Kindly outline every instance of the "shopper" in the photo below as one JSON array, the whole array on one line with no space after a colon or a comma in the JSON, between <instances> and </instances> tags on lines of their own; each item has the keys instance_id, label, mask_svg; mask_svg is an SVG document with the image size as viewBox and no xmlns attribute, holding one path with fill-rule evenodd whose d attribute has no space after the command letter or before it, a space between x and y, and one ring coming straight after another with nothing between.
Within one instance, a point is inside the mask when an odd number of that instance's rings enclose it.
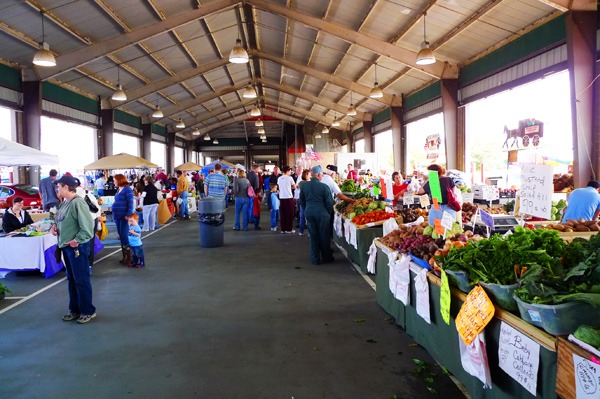
<instances>
[{"instance_id":1,"label":"shopper","mask_svg":"<svg viewBox=\"0 0 600 399\"><path fill-rule=\"evenodd\" d=\"M141 268L145 266L144 252L141 238L142 234L142 230L139 225L139 217L137 213L134 213L130 215L129 214L128 223L129 228L128 233L128 237L130 245L132 252L132 260L126 266L136 268Z\"/></svg>"},{"instance_id":2,"label":"shopper","mask_svg":"<svg viewBox=\"0 0 600 399\"><path fill-rule=\"evenodd\" d=\"M154 183L152 176L147 176L145 180L145 185L143 191L141 195L143 204L142 208L143 212L143 217L144 227L142 231L150 231L156 229L157 215L159 203L158 198L158 190Z\"/></svg>"},{"instance_id":3,"label":"shopper","mask_svg":"<svg viewBox=\"0 0 600 399\"><path fill-rule=\"evenodd\" d=\"M223 175L222 170L222 165L218 162L214 167L214 173L209 173L208 177L206 178L204 186L205 194L207 197L216 198L226 201L226 194L228 189L229 181L226 176ZM224 205L225 208L225 202Z\"/></svg>"},{"instance_id":4,"label":"shopper","mask_svg":"<svg viewBox=\"0 0 600 399\"><path fill-rule=\"evenodd\" d=\"M56 179L58 173L56 169L51 169L49 173L49 177L45 178L40 181L39 190L42 200L43 211L48 212L52 207L58 208L60 202L58 198L55 185Z\"/></svg>"},{"instance_id":5,"label":"shopper","mask_svg":"<svg viewBox=\"0 0 600 399\"><path fill-rule=\"evenodd\" d=\"M246 173L243 169L239 169L237 173L237 177L234 181L233 186L233 193L235 201L235 220L233 230L240 231L240 213L242 217L242 227L243 231L248 231L248 220L249 210L248 212L249 202L248 189L250 186L250 182L246 177Z\"/></svg>"},{"instance_id":6,"label":"shopper","mask_svg":"<svg viewBox=\"0 0 600 399\"><path fill-rule=\"evenodd\" d=\"M93 221L88 206L84 200L76 194L76 188L80 185L79 180L71 176L64 175L57 180L58 194L63 200L56 216L56 225L51 228L52 235L58 235L58 247L64 260L68 282L69 302L69 313L62 317L64 321L76 320L80 324L86 323L96 317L96 309L92 303L92 288L90 278L88 257L91 250L90 241L94 233Z\"/></svg>"},{"instance_id":7,"label":"shopper","mask_svg":"<svg viewBox=\"0 0 600 399\"><path fill-rule=\"evenodd\" d=\"M279 216L280 203L277 190L277 184L270 184L269 198L270 204L270 221L271 231L277 231L277 228Z\"/></svg>"},{"instance_id":8,"label":"shopper","mask_svg":"<svg viewBox=\"0 0 600 399\"><path fill-rule=\"evenodd\" d=\"M294 234L293 226L295 206L295 202L293 196L293 191L296 187L295 182L291 176L292 168L286 165L283 169L283 174L278 178L277 183L279 189L280 211L280 219L281 233L288 234Z\"/></svg>"},{"instance_id":9,"label":"shopper","mask_svg":"<svg viewBox=\"0 0 600 399\"><path fill-rule=\"evenodd\" d=\"M178 177L177 180L177 188L178 202L180 202L179 209L179 215L181 219L186 220L190 220L190 215L188 205L189 187L189 183L186 176L182 171L178 170L176 173ZM181 201L178 200L181 199Z\"/></svg>"},{"instance_id":10,"label":"shopper","mask_svg":"<svg viewBox=\"0 0 600 399\"><path fill-rule=\"evenodd\" d=\"M134 211L134 197L133 192L126 177L122 174L118 174L113 177L118 188L112 206L113 215L121 245L121 248L123 257L120 261L121 264L126 265L130 263L132 259L132 255L128 238L128 218Z\"/></svg>"},{"instance_id":11,"label":"shopper","mask_svg":"<svg viewBox=\"0 0 600 399\"><path fill-rule=\"evenodd\" d=\"M300 205L299 198L302 187L310 178L310 169L304 169L298 179L297 183L297 187L295 191L295 199L297 200L299 209L299 234L301 237L304 233L306 223L305 216L305 211L304 206Z\"/></svg>"},{"instance_id":12,"label":"shopper","mask_svg":"<svg viewBox=\"0 0 600 399\"><path fill-rule=\"evenodd\" d=\"M455 184L452 178L444 176L445 170L442 166L435 164L427 166L427 170L432 171L436 171L438 175L442 201L438 205L438 209L432 204L429 211L429 219L428 221L431 226L434 226L434 220L439 219L441 220L443 216L443 212L446 212L454 218L456 217L456 212L448 204L447 191L454 188ZM422 187L417 194L422 195L426 193L431 199L432 195L429 180Z\"/></svg>"},{"instance_id":13,"label":"shopper","mask_svg":"<svg viewBox=\"0 0 600 399\"><path fill-rule=\"evenodd\" d=\"M249 208L253 214L253 219L255 230L261 230L259 225L260 221L260 202L261 198L260 193L262 188L260 183L261 179L259 165L254 164L251 171L247 173L247 178L250 184L253 189L255 194L255 198L250 198L249 203ZM254 211L255 207L253 202L258 201L259 204L258 209L258 216Z\"/></svg>"},{"instance_id":14,"label":"shopper","mask_svg":"<svg viewBox=\"0 0 600 399\"><path fill-rule=\"evenodd\" d=\"M568 201L568 205L564 211L563 221L574 219L597 220L600 213L600 182L595 180L590 180L586 187L576 189L569 194Z\"/></svg>"},{"instance_id":15,"label":"shopper","mask_svg":"<svg viewBox=\"0 0 600 399\"><path fill-rule=\"evenodd\" d=\"M311 180L303 184L300 193L299 203L301 207L304 207L310 238L310 258L311 264L317 265L322 263L333 262L334 258L331 253L330 242L330 230L329 223L330 215L333 211L333 198L329 187L321 182L323 175L321 166L316 166L311 169Z\"/></svg>"},{"instance_id":16,"label":"shopper","mask_svg":"<svg viewBox=\"0 0 600 399\"><path fill-rule=\"evenodd\" d=\"M11 207L7 209L2 218L2 229L5 233L9 233L33 223L33 221L31 217L27 211L23 209L24 202L22 197L16 197L13 199L13 203Z\"/></svg>"},{"instance_id":17,"label":"shopper","mask_svg":"<svg viewBox=\"0 0 600 399\"><path fill-rule=\"evenodd\" d=\"M98 177L94 183L94 188L95 186L97 196L99 197L104 196L104 192L106 184L105 174L102 172L100 172Z\"/></svg>"}]
</instances>

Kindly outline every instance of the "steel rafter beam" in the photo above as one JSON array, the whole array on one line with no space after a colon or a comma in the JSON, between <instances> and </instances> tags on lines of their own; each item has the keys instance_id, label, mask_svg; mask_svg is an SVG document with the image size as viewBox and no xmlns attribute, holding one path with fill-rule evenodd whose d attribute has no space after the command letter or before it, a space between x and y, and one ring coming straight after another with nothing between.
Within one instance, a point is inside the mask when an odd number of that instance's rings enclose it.
<instances>
[{"instance_id":1,"label":"steel rafter beam","mask_svg":"<svg viewBox=\"0 0 600 399\"><path fill-rule=\"evenodd\" d=\"M247 113L245 112L225 121L220 122L216 124L208 126L205 128L200 130L202 136L207 133L210 135L218 129L222 127L234 124L245 121L248 117ZM278 112L269 110L266 114L267 115L290 123L303 125L303 121Z\"/></svg>"},{"instance_id":2,"label":"steel rafter beam","mask_svg":"<svg viewBox=\"0 0 600 399\"><path fill-rule=\"evenodd\" d=\"M241 108L245 109L255 104L255 100L254 99L244 102L238 103L224 107L218 108L209 113L205 113L198 117L186 127L186 131L191 129L192 131L198 124L204 124L204 122L213 118L216 118L221 115L235 111Z\"/></svg>"},{"instance_id":3,"label":"steel rafter beam","mask_svg":"<svg viewBox=\"0 0 600 399\"><path fill-rule=\"evenodd\" d=\"M451 65L446 62L437 62L434 64L426 66L420 66L415 63L417 55L414 51L402 48L393 44L320 19L262 0L246 0L246 2L261 10L288 18L294 20L314 29L325 32L337 37L342 40L349 42L381 55L385 56L438 79L458 78L458 69L456 65Z\"/></svg>"},{"instance_id":4,"label":"steel rafter beam","mask_svg":"<svg viewBox=\"0 0 600 399\"><path fill-rule=\"evenodd\" d=\"M597 11L598 4L596 0L537 0L556 9L563 12L566 12L570 10L575 11Z\"/></svg>"},{"instance_id":5,"label":"steel rafter beam","mask_svg":"<svg viewBox=\"0 0 600 399\"><path fill-rule=\"evenodd\" d=\"M196 10L182 12L167 19L121 35L117 37L104 40L91 45L57 57L56 59L57 67L53 68L27 68L28 72L35 79L44 80L48 79L105 56L111 53L172 30L178 27L213 14L230 8L239 3L239 0L214 0L199 6Z\"/></svg>"}]
</instances>

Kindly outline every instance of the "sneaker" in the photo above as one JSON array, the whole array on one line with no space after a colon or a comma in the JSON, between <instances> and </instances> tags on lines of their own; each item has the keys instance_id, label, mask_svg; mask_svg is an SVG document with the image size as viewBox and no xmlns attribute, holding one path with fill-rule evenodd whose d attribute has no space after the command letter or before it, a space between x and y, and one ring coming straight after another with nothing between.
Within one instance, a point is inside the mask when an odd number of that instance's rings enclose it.
<instances>
[{"instance_id":1,"label":"sneaker","mask_svg":"<svg viewBox=\"0 0 600 399\"><path fill-rule=\"evenodd\" d=\"M145 263L139 263L134 266L136 268L143 268L145 265Z\"/></svg>"},{"instance_id":2,"label":"sneaker","mask_svg":"<svg viewBox=\"0 0 600 399\"><path fill-rule=\"evenodd\" d=\"M149 229L145 229L147 228L140 230L143 232L147 232L151 230Z\"/></svg>"},{"instance_id":3,"label":"sneaker","mask_svg":"<svg viewBox=\"0 0 600 399\"><path fill-rule=\"evenodd\" d=\"M289 234L293 234L297 231L294 230L289 231L291 232L288 232Z\"/></svg>"},{"instance_id":4,"label":"sneaker","mask_svg":"<svg viewBox=\"0 0 600 399\"><path fill-rule=\"evenodd\" d=\"M94 318L96 317L96 313L94 313L90 315L82 315L77 319L77 323L80 324L84 324L90 321Z\"/></svg>"},{"instance_id":5,"label":"sneaker","mask_svg":"<svg viewBox=\"0 0 600 399\"><path fill-rule=\"evenodd\" d=\"M76 313L71 312L68 314L63 316L62 320L65 321L70 321L75 320L80 318L80 314L76 314Z\"/></svg>"},{"instance_id":6,"label":"sneaker","mask_svg":"<svg viewBox=\"0 0 600 399\"><path fill-rule=\"evenodd\" d=\"M299 236L303 236L305 234L303 232L299 232L298 234Z\"/></svg>"},{"instance_id":7,"label":"sneaker","mask_svg":"<svg viewBox=\"0 0 600 399\"><path fill-rule=\"evenodd\" d=\"M271 231L277 231L277 227L273 227L272 226Z\"/></svg>"}]
</instances>

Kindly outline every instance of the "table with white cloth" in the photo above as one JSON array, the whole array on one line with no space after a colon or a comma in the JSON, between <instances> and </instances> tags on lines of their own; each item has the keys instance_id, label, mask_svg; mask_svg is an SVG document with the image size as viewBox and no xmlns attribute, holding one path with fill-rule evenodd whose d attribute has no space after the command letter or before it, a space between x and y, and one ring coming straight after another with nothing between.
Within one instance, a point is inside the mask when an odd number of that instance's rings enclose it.
<instances>
[{"instance_id":1,"label":"table with white cloth","mask_svg":"<svg viewBox=\"0 0 600 399\"><path fill-rule=\"evenodd\" d=\"M57 237L50 234L46 234L41 236L12 236L0 238L0 278L4 278L7 273L14 271L22 271L39 270L47 279L63 269L63 262L57 263L54 255L57 242Z\"/></svg>"}]
</instances>

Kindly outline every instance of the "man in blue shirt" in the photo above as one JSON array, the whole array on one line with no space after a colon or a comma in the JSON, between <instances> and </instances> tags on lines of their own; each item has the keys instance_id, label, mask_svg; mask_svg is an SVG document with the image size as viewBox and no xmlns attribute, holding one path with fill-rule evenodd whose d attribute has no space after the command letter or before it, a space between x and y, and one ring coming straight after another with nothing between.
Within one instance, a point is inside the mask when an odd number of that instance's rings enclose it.
<instances>
[{"instance_id":1,"label":"man in blue shirt","mask_svg":"<svg viewBox=\"0 0 600 399\"><path fill-rule=\"evenodd\" d=\"M221 172L222 168L221 164L217 163L214 168L215 172L209 175L205 180L204 187L205 193L207 197L218 198L225 200L225 198L229 184L228 178Z\"/></svg>"},{"instance_id":2,"label":"man in blue shirt","mask_svg":"<svg viewBox=\"0 0 600 399\"><path fill-rule=\"evenodd\" d=\"M49 177L41 180L39 187L40 194L42 198L43 210L46 212L48 212L50 208L54 207L58 208L60 202L57 196L55 183L57 174L57 170L51 169L49 173Z\"/></svg>"},{"instance_id":3,"label":"man in blue shirt","mask_svg":"<svg viewBox=\"0 0 600 399\"><path fill-rule=\"evenodd\" d=\"M570 193L568 200L568 205L564 212L563 221L570 220L584 219L587 220L597 220L598 216L600 213L600 181L592 180L588 182L587 187L577 189Z\"/></svg>"}]
</instances>

